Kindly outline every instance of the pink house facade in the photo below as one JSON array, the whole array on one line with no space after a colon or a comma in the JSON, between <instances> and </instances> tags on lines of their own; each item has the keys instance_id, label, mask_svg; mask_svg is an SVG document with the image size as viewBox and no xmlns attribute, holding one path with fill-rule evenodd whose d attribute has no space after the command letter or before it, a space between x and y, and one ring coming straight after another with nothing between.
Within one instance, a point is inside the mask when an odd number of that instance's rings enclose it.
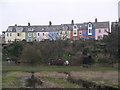
<instances>
[{"instance_id":1,"label":"pink house facade","mask_svg":"<svg viewBox=\"0 0 120 90\"><path fill-rule=\"evenodd\" d=\"M39 41L43 41L49 38L48 37L49 32L37 32L36 35L36 40Z\"/></svg>"},{"instance_id":2,"label":"pink house facade","mask_svg":"<svg viewBox=\"0 0 120 90\"><path fill-rule=\"evenodd\" d=\"M109 34L106 32L109 32L109 28L98 28L96 29L95 30L95 39L98 40L103 39L104 36Z\"/></svg>"}]
</instances>

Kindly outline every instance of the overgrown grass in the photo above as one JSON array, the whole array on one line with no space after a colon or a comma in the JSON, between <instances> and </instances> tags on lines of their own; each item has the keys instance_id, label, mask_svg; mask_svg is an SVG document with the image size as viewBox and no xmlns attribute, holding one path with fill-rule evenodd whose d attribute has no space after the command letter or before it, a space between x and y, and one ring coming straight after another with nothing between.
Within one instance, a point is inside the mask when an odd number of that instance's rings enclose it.
<instances>
[{"instance_id":1,"label":"overgrown grass","mask_svg":"<svg viewBox=\"0 0 120 90\"><path fill-rule=\"evenodd\" d=\"M117 87L117 89L119 85L115 83L112 82L112 81L99 78L91 78L91 80L98 83L102 83L106 85L112 86L113 87Z\"/></svg>"},{"instance_id":2,"label":"overgrown grass","mask_svg":"<svg viewBox=\"0 0 120 90\"><path fill-rule=\"evenodd\" d=\"M19 74L21 74L21 72L6 72L8 73L4 73L2 79L2 87L5 88L20 88L20 81L18 77Z\"/></svg>"},{"instance_id":3,"label":"overgrown grass","mask_svg":"<svg viewBox=\"0 0 120 90\"><path fill-rule=\"evenodd\" d=\"M79 71L84 70L99 71L118 71L118 69L117 68L103 67L96 67L84 68L80 66L3 66L2 70L5 71Z\"/></svg>"}]
</instances>

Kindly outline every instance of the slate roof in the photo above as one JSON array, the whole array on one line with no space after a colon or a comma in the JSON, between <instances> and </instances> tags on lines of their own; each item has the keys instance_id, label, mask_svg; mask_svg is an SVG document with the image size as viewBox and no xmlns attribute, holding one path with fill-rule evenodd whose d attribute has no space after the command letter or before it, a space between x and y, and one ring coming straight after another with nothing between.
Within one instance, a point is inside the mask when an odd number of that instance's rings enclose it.
<instances>
[{"instance_id":1,"label":"slate roof","mask_svg":"<svg viewBox=\"0 0 120 90\"><path fill-rule=\"evenodd\" d=\"M42 32L57 31L68 30L72 30L73 29L73 25L71 24L62 24L60 25L50 25L52 26L46 25L40 25L36 26L38 25L28 26L9 26L7 30L5 31L8 32L16 32L17 29L15 28L19 28L23 30L23 32L29 32L28 29L33 29L34 32ZM91 22L93 26L93 28L109 28L109 22ZM88 23L90 22L87 22L83 23L74 24L77 25L79 30L86 30L88 27ZM8 31L8 29L10 30L12 31Z\"/></svg>"},{"instance_id":2,"label":"slate roof","mask_svg":"<svg viewBox=\"0 0 120 90\"><path fill-rule=\"evenodd\" d=\"M109 28L109 22L108 21L106 22L96 22L98 23L94 22L91 22L89 23L92 23L93 27L93 28L97 29L95 28ZM74 24L77 25L79 30L86 30L88 28L88 24L89 22L85 22L86 23L78 23ZM71 24L62 24L68 26L70 31L71 30L73 29L73 25Z\"/></svg>"}]
</instances>

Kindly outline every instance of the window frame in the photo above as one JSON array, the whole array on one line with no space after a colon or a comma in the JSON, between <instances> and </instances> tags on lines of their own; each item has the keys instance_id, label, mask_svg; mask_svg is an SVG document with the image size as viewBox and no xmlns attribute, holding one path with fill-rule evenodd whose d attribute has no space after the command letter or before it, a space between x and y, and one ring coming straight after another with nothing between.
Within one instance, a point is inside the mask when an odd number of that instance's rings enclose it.
<instances>
[{"instance_id":1,"label":"window frame","mask_svg":"<svg viewBox=\"0 0 120 90\"><path fill-rule=\"evenodd\" d=\"M98 38L98 40L102 39L102 36L100 35L96 37Z\"/></svg>"},{"instance_id":2,"label":"window frame","mask_svg":"<svg viewBox=\"0 0 120 90\"><path fill-rule=\"evenodd\" d=\"M79 35L82 35L82 31L80 31Z\"/></svg>"},{"instance_id":3,"label":"window frame","mask_svg":"<svg viewBox=\"0 0 120 90\"><path fill-rule=\"evenodd\" d=\"M17 33L18 38L20 36L22 35L19 33Z\"/></svg>"},{"instance_id":4,"label":"window frame","mask_svg":"<svg viewBox=\"0 0 120 90\"><path fill-rule=\"evenodd\" d=\"M31 37L32 35L32 33L28 33L28 37Z\"/></svg>"},{"instance_id":5,"label":"window frame","mask_svg":"<svg viewBox=\"0 0 120 90\"><path fill-rule=\"evenodd\" d=\"M36 33L33 33L33 37L36 37Z\"/></svg>"},{"instance_id":6,"label":"window frame","mask_svg":"<svg viewBox=\"0 0 120 90\"><path fill-rule=\"evenodd\" d=\"M7 37L9 37L9 33L7 33Z\"/></svg>"},{"instance_id":7,"label":"window frame","mask_svg":"<svg viewBox=\"0 0 120 90\"><path fill-rule=\"evenodd\" d=\"M37 36L40 36L40 33L38 33Z\"/></svg>"},{"instance_id":8,"label":"window frame","mask_svg":"<svg viewBox=\"0 0 120 90\"><path fill-rule=\"evenodd\" d=\"M104 29L104 33L107 33L107 29Z\"/></svg>"},{"instance_id":9,"label":"window frame","mask_svg":"<svg viewBox=\"0 0 120 90\"><path fill-rule=\"evenodd\" d=\"M88 33L92 33L92 29L90 29L89 28Z\"/></svg>"},{"instance_id":10,"label":"window frame","mask_svg":"<svg viewBox=\"0 0 120 90\"><path fill-rule=\"evenodd\" d=\"M99 28L98 33L101 33L101 29L100 30Z\"/></svg>"}]
</instances>

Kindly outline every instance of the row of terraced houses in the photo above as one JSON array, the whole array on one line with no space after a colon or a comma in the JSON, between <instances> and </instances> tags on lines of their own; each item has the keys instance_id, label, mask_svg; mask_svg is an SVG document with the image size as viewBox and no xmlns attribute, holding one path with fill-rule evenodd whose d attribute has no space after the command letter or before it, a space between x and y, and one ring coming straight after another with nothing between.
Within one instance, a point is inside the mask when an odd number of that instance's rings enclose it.
<instances>
[{"instance_id":1,"label":"row of terraced houses","mask_svg":"<svg viewBox=\"0 0 120 90\"><path fill-rule=\"evenodd\" d=\"M5 43L10 43L16 41L14 40L19 41L20 41L24 40L28 42L38 41L51 40L55 40L60 39L65 40L69 39L74 40L80 40L81 38L86 39L88 39L93 38L97 40L102 39L106 34L107 36L109 31L110 33L110 26L108 21L106 22L98 22L96 18L95 21L95 22L78 23L74 23L73 19L71 22L71 24L52 25L51 21L50 23L49 21L49 25L31 25L29 22L28 25L24 26L16 25L15 23L15 26L9 26L5 32Z\"/></svg>"}]
</instances>

